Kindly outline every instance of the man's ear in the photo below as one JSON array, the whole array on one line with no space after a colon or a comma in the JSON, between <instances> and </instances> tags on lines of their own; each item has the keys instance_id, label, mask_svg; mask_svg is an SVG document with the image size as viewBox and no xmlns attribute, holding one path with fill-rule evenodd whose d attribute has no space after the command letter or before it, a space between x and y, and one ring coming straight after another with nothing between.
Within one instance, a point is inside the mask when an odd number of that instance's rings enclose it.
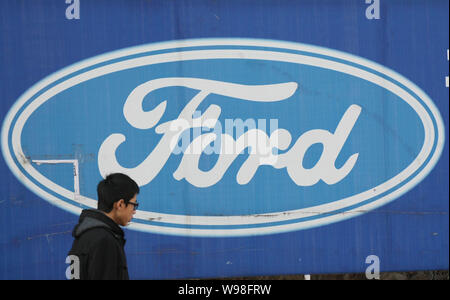
<instances>
[{"instance_id":1,"label":"man's ear","mask_svg":"<svg viewBox=\"0 0 450 300\"><path fill-rule=\"evenodd\" d=\"M114 203L114 208L115 206L116 210L119 210L125 203L123 199L120 199L120 200Z\"/></svg>"}]
</instances>

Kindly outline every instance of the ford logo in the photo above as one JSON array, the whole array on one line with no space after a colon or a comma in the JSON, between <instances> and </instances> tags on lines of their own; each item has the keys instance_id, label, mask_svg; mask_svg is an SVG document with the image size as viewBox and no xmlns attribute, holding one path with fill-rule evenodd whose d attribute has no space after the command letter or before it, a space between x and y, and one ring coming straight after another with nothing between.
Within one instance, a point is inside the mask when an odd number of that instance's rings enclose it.
<instances>
[{"instance_id":1,"label":"ford logo","mask_svg":"<svg viewBox=\"0 0 450 300\"><path fill-rule=\"evenodd\" d=\"M26 187L50 203L76 214L84 208L96 208L96 185L101 178L112 172L122 172L131 176L141 186L140 205L130 228L155 233L194 236L239 236L278 233L320 226L358 216L395 200L421 182L433 168L442 153L445 136L443 122L432 100L412 82L384 66L349 54L314 46L278 41L243 39L201 39L152 44L111 52L72 65L47 77L26 91L14 104L4 121L2 129L2 151L9 168Z\"/></svg>"}]
</instances>

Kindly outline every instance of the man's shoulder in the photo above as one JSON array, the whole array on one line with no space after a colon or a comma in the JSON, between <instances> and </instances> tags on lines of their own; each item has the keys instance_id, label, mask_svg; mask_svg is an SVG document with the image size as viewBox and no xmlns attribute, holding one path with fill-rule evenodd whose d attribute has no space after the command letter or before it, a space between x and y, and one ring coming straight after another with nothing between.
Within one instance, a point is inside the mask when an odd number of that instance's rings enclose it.
<instances>
[{"instance_id":1,"label":"man's shoulder","mask_svg":"<svg viewBox=\"0 0 450 300\"><path fill-rule=\"evenodd\" d=\"M118 246L120 245L117 239L112 231L106 227L96 227L88 230L82 234L79 238L79 242L85 244L89 247L95 247L101 244L108 246L112 246L114 245Z\"/></svg>"},{"instance_id":2,"label":"man's shoulder","mask_svg":"<svg viewBox=\"0 0 450 300\"><path fill-rule=\"evenodd\" d=\"M101 240L116 240L115 235L112 230L105 226L106 227L95 227L90 229L83 233L80 237L80 239Z\"/></svg>"}]
</instances>

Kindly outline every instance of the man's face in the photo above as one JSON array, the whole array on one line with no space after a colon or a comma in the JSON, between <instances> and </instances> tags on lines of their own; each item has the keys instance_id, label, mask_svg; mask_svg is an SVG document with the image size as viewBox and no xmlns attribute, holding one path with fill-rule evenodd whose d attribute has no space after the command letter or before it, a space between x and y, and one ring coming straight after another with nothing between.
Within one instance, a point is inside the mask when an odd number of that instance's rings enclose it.
<instances>
[{"instance_id":1,"label":"man's face","mask_svg":"<svg viewBox=\"0 0 450 300\"><path fill-rule=\"evenodd\" d=\"M137 205L137 193L129 202L127 206L124 202L123 202L121 206L120 213L120 225L125 226L132 220L133 216L136 212Z\"/></svg>"}]
</instances>

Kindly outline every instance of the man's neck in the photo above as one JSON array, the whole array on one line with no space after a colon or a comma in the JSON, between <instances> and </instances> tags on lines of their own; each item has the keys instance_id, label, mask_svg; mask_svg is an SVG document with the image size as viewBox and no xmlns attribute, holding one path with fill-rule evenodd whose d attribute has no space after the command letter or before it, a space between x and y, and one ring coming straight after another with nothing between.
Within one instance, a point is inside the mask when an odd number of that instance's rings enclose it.
<instances>
[{"instance_id":1,"label":"man's neck","mask_svg":"<svg viewBox=\"0 0 450 300\"><path fill-rule=\"evenodd\" d=\"M103 213L104 214L111 219L117 224L119 224L116 220L114 210L110 210L112 211L108 213L102 211Z\"/></svg>"}]
</instances>

